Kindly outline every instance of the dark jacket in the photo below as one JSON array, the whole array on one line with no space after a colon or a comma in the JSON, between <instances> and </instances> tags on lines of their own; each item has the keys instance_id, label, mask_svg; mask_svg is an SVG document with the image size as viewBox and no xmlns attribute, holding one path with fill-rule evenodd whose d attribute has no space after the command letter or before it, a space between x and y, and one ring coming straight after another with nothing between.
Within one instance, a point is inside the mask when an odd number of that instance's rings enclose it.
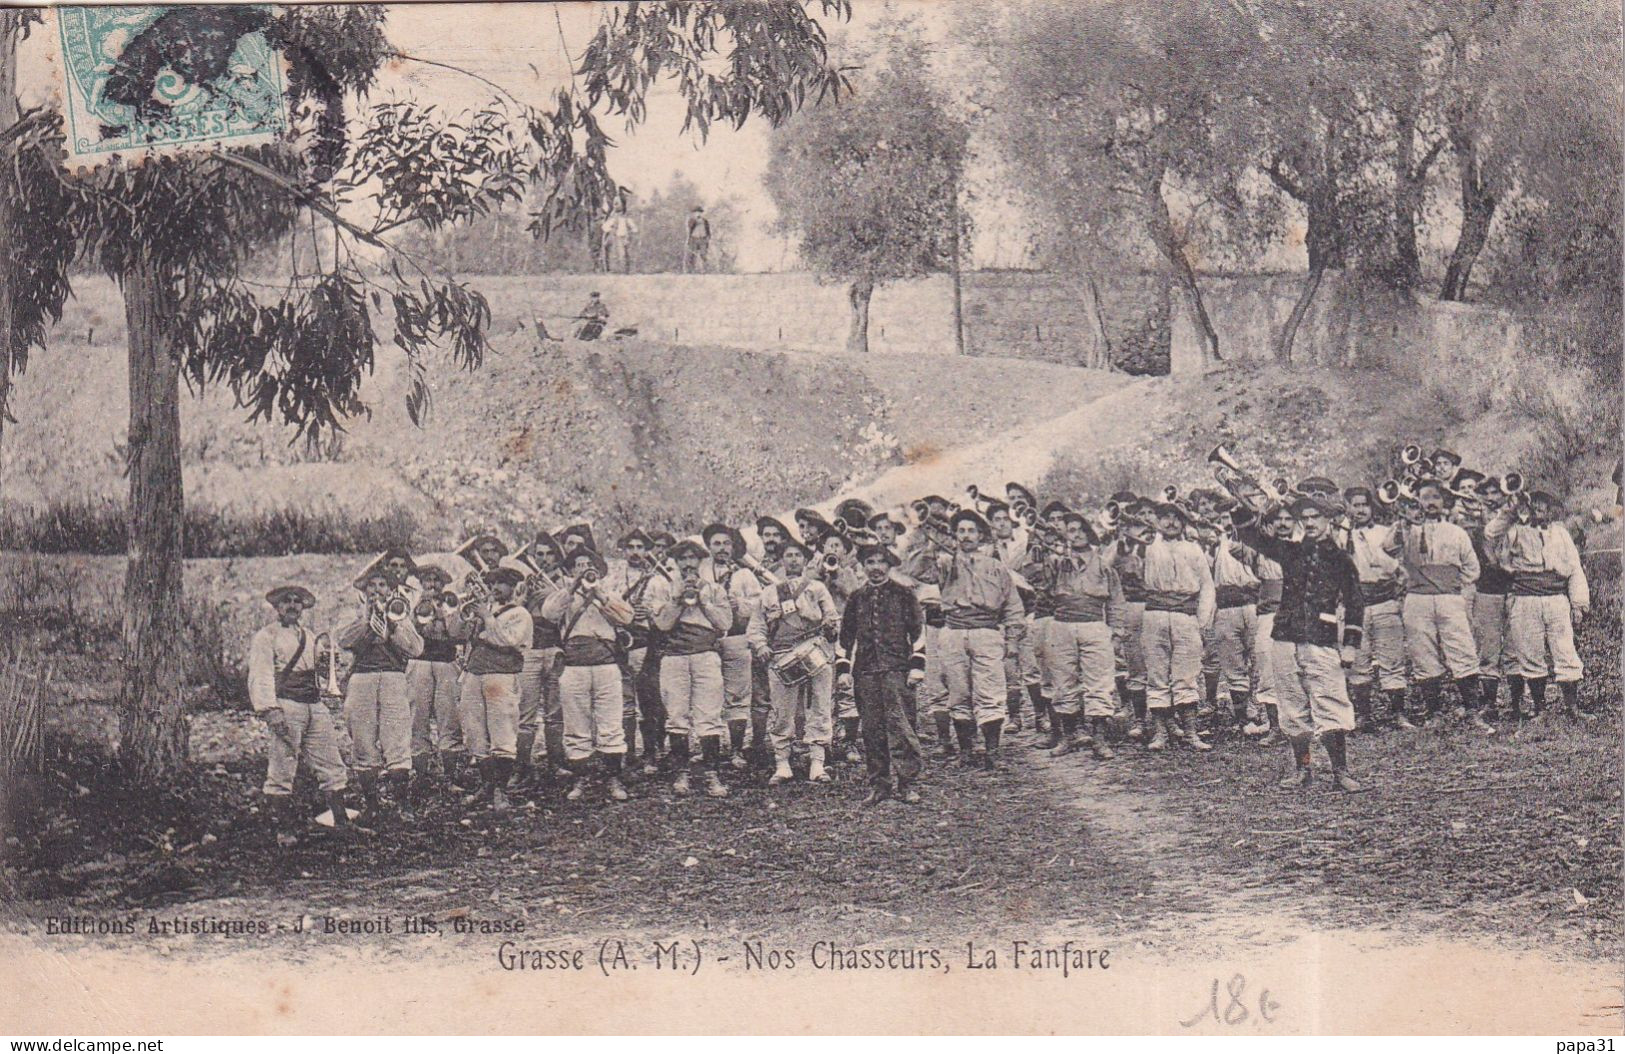
<instances>
[{"instance_id":1,"label":"dark jacket","mask_svg":"<svg viewBox=\"0 0 1625 1054\"><path fill-rule=\"evenodd\" d=\"M1338 610L1342 608L1343 631L1341 644L1357 648L1362 640L1364 601L1354 562L1347 552L1328 537L1317 541L1285 541L1266 536L1255 527L1239 528L1238 535L1244 543L1282 567L1282 596L1272 635L1273 640L1336 647L1338 643Z\"/></svg>"},{"instance_id":2,"label":"dark jacket","mask_svg":"<svg viewBox=\"0 0 1625 1054\"><path fill-rule=\"evenodd\" d=\"M838 639L842 657L837 663L838 672L858 674L924 669L923 652L920 648L922 621L920 607L911 590L889 579L878 586L866 583L849 596L843 615Z\"/></svg>"}]
</instances>

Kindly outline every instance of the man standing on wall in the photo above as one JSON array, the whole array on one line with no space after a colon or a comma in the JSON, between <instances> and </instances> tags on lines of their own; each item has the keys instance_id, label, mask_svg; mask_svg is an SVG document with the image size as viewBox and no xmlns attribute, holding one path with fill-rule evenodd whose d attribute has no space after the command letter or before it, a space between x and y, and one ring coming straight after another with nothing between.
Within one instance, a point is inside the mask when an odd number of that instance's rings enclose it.
<instances>
[{"instance_id":1,"label":"man standing on wall","mask_svg":"<svg viewBox=\"0 0 1625 1054\"><path fill-rule=\"evenodd\" d=\"M686 222L683 273L703 273L709 271L709 257L711 234L711 228L702 206L696 205L691 210Z\"/></svg>"}]
</instances>

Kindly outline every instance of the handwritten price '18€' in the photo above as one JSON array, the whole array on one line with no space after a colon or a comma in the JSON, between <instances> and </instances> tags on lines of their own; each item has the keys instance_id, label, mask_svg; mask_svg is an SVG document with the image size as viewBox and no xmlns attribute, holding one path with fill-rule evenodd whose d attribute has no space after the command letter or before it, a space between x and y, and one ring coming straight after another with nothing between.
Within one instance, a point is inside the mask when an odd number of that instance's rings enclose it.
<instances>
[{"instance_id":1,"label":"handwritten price '18\u20ac'","mask_svg":"<svg viewBox=\"0 0 1625 1054\"><path fill-rule=\"evenodd\" d=\"M1268 989L1260 990L1254 1009L1249 999L1246 978L1238 972L1230 978L1222 996L1220 981L1215 978L1211 984L1207 1001L1195 1015L1181 1022L1181 1027L1188 1029L1210 1020L1215 1024L1234 1027L1243 1025L1251 1021L1255 1024L1273 1024L1281 1005L1272 999Z\"/></svg>"}]
</instances>

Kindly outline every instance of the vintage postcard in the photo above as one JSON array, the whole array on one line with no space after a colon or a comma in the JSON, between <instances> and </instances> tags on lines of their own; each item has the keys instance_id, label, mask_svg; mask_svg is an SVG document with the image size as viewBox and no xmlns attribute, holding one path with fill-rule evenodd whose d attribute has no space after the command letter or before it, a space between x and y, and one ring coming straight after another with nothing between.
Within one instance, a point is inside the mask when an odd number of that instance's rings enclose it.
<instances>
[{"instance_id":1,"label":"vintage postcard","mask_svg":"<svg viewBox=\"0 0 1625 1054\"><path fill-rule=\"evenodd\" d=\"M15 1037L349 1035L1542 1035L1601 1051L1621 1029L1621 9L1607 0L1534 5L1478 0L767 0L674 2L75 6L0 8L0 989L0 1032Z\"/></svg>"}]
</instances>

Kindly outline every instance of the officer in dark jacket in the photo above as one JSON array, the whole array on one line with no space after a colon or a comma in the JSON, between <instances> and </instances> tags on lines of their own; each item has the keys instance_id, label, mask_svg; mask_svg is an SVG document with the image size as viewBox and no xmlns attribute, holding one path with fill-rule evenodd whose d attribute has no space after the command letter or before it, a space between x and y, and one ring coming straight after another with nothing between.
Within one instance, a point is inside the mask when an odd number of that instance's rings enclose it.
<instances>
[{"instance_id":1,"label":"officer in dark jacket","mask_svg":"<svg viewBox=\"0 0 1625 1054\"><path fill-rule=\"evenodd\" d=\"M911 589L891 579L891 571L901 562L893 552L882 545L865 545L858 554L867 582L851 594L844 610L839 634L840 656L836 667L840 681L853 691L858 706L871 791L864 804L876 805L891 795L894 776L897 794L908 804L921 800L913 787L921 768L921 750L915 729L912 689L924 680L923 623L920 607Z\"/></svg>"},{"instance_id":2,"label":"officer in dark jacket","mask_svg":"<svg viewBox=\"0 0 1625 1054\"><path fill-rule=\"evenodd\" d=\"M1295 542L1265 535L1253 526L1241 529L1243 541L1282 568L1282 597L1272 634L1270 659L1276 681L1280 725L1292 748L1296 769L1280 781L1283 789L1312 783L1311 744L1318 733L1332 764L1334 784L1346 793L1364 790L1347 772L1346 736L1355 726L1355 714L1346 688L1344 667L1352 665L1361 638L1364 602L1353 558L1331 537L1332 521L1342 512L1341 505L1330 495L1297 495L1287 507L1303 528L1303 540Z\"/></svg>"}]
</instances>

